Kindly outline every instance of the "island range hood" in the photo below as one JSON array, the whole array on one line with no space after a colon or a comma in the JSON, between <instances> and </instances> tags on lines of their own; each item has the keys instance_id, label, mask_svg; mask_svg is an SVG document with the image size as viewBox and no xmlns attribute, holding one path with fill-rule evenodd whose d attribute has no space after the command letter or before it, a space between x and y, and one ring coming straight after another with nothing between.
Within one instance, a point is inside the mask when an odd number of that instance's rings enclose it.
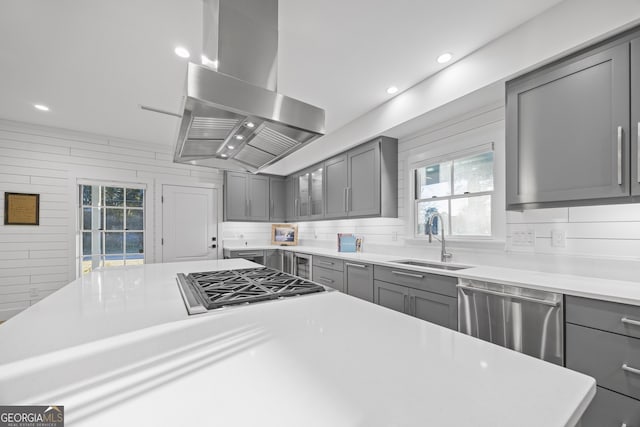
<instances>
[{"instance_id":1,"label":"island range hood","mask_svg":"<svg viewBox=\"0 0 640 427\"><path fill-rule=\"evenodd\" d=\"M324 110L276 92L278 32L278 0L203 0L203 64L188 63L186 93L182 118L173 161L230 170L257 172L324 134L325 114Z\"/></svg>"}]
</instances>

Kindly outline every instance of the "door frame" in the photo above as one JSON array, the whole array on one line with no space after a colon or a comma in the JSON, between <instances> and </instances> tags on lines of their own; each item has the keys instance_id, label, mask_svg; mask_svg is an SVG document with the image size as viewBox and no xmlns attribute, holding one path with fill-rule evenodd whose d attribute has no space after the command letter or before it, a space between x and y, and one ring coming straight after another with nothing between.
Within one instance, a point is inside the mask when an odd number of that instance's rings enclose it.
<instances>
[{"instance_id":1,"label":"door frame","mask_svg":"<svg viewBox=\"0 0 640 427\"><path fill-rule=\"evenodd\" d=\"M222 185L213 183L197 182L186 179L182 180L178 179L163 179L157 178L155 182L153 206L154 206L154 215L155 223L153 240L154 252L155 255L153 261L149 260L149 262L162 263L163 255L163 249L161 244L163 221L163 208L161 199L163 192L163 187L166 185L190 187L210 189L214 192L214 200L216 204L217 218L216 228L217 242L217 255L218 259L222 259L223 254L222 241L220 234L223 215Z\"/></svg>"}]
</instances>

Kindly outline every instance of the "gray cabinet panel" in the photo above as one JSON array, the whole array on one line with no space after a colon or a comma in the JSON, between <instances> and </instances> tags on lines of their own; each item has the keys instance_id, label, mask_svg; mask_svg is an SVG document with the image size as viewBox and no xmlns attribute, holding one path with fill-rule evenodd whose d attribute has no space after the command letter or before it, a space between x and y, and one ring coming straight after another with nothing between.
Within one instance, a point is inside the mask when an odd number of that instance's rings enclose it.
<instances>
[{"instance_id":1,"label":"gray cabinet panel","mask_svg":"<svg viewBox=\"0 0 640 427\"><path fill-rule=\"evenodd\" d=\"M347 155L341 155L332 159L326 161L324 166L325 174L325 218L337 218L347 216L346 195L348 184Z\"/></svg>"},{"instance_id":2,"label":"gray cabinet panel","mask_svg":"<svg viewBox=\"0 0 640 427\"><path fill-rule=\"evenodd\" d=\"M413 270L408 270L390 267L380 266L376 265L374 273L375 279L407 286L418 289L441 294L446 296L457 297L457 291L456 287L457 281L457 277L452 277L426 273Z\"/></svg>"},{"instance_id":3,"label":"gray cabinet panel","mask_svg":"<svg viewBox=\"0 0 640 427\"><path fill-rule=\"evenodd\" d=\"M324 174L322 164L313 168L310 173L309 190L310 201L309 204L310 215L311 219L320 219L324 217L324 210L323 199L324 195L323 178Z\"/></svg>"},{"instance_id":4,"label":"gray cabinet panel","mask_svg":"<svg viewBox=\"0 0 640 427\"><path fill-rule=\"evenodd\" d=\"M631 40L631 126L630 130L631 136L631 194L635 196L634 201L640 201L640 108L640 39Z\"/></svg>"},{"instance_id":5,"label":"gray cabinet panel","mask_svg":"<svg viewBox=\"0 0 640 427\"><path fill-rule=\"evenodd\" d=\"M640 398L640 375L623 369L623 364L635 369L640 369L640 339L629 337L571 324L566 324L566 367L594 377L599 385L634 398Z\"/></svg>"},{"instance_id":6,"label":"gray cabinet panel","mask_svg":"<svg viewBox=\"0 0 640 427\"><path fill-rule=\"evenodd\" d=\"M527 204L535 205L550 202L571 205L569 201L586 201L629 196L629 125L629 47L626 43L563 64L508 83L507 92L507 208L517 208Z\"/></svg>"},{"instance_id":7,"label":"gray cabinet panel","mask_svg":"<svg viewBox=\"0 0 640 427\"><path fill-rule=\"evenodd\" d=\"M349 186L347 192L347 207L349 216L359 216L376 215L380 214L380 156L379 141L374 143L365 145L353 150L348 153L348 174Z\"/></svg>"},{"instance_id":8,"label":"gray cabinet panel","mask_svg":"<svg viewBox=\"0 0 640 427\"><path fill-rule=\"evenodd\" d=\"M249 186L248 209L249 214L248 219L256 221L269 221L269 207L270 203L269 188L269 177L257 175L249 175Z\"/></svg>"},{"instance_id":9,"label":"gray cabinet panel","mask_svg":"<svg viewBox=\"0 0 640 427\"><path fill-rule=\"evenodd\" d=\"M281 251L276 249L277 250L264 250L264 265L269 268L275 269L281 271L283 270L283 260Z\"/></svg>"},{"instance_id":10,"label":"gray cabinet panel","mask_svg":"<svg viewBox=\"0 0 640 427\"><path fill-rule=\"evenodd\" d=\"M286 221L293 221L297 220L297 203L296 176L287 177L285 185L285 194L286 212L285 217Z\"/></svg>"},{"instance_id":11,"label":"gray cabinet panel","mask_svg":"<svg viewBox=\"0 0 640 427\"><path fill-rule=\"evenodd\" d=\"M323 285L325 285L342 292L344 292L344 281L343 272L315 265L313 267L313 280ZM315 256L314 258L314 265L315 263Z\"/></svg>"},{"instance_id":12,"label":"gray cabinet panel","mask_svg":"<svg viewBox=\"0 0 640 427\"><path fill-rule=\"evenodd\" d=\"M640 306L636 306L611 302L571 296L566 296L565 314L566 322L590 327L616 333L640 338Z\"/></svg>"},{"instance_id":13,"label":"gray cabinet panel","mask_svg":"<svg viewBox=\"0 0 640 427\"><path fill-rule=\"evenodd\" d=\"M344 278L346 293L370 302L373 302L373 265L368 264L345 262L344 265Z\"/></svg>"},{"instance_id":14,"label":"gray cabinet panel","mask_svg":"<svg viewBox=\"0 0 640 427\"><path fill-rule=\"evenodd\" d=\"M286 200L285 196L286 188L285 190L286 181L283 179L272 177L270 179L270 222L284 222L286 214Z\"/></svg>"},{"instance_id":15,"label":"gray cabinet panel","mask_svg":"<svg viewBox=\"0 0 640 427\"><path fill-rule=\"evenodd\" d=\"M449 297L416 289L409 289L409 299L410 313L414 316L421 319L438 325L457 330L457 298Z\"/></svg>"},{"instance_id":16,"label":"gray cabinet panel","mask_svg":"<svg viewBox=\"0 0 640 427\"><path fill-rule=\"evenodd\" d=\"M624 425L629 427L640 426L640 401L625 396L611 391L601 387L597 387L597 391L593 400L581 418L580 427L620 427Z\"/></svg>"},{"instance_id":17,"label":"gray cabinet panel","mask_svg":"<svg viewBox=\"0 0 640 427\"><path fill-rule=\"evenodd\" d=\"M400 312L408 314L409 308L408 303L409 299L409 291L407 287L376 280L374 282L374 303Z\"/></svg>"},{"instance_id":18,"label":"gray cabinet panel","mask_svg":"<svg viewBox=\"0 0 640 427\"><path fill-rule=\"evenodd\" d=\"M324 268L326 268L342 272L344 266L343 260L334 258L318 256L314 256L312 261L314 266L318 266Z\"/></svg>"},{"instance_id":19,"label":"gray cabinet panel","mask_svg":"<svg viewBox=\"0 0 640 427\"><path fill-rule=\"evenodd\" d=\"M224 209L226 221L242 220L246 220L248 212L247 205L248 174L240 173L227 172L225 175L225 204Z\"/></svg>"},{"instance_id":20,"label":"gray cabinet panel","mask_svg":"<svg viewBox=\"0 0 640 427\"><path fill-rule=\"evenodd\" d=\"M310 212L309 203L310 199L309 192L310 172L304 172L296 175L296 215L298 219L302 219L306 218L310 216Z\"/></svg>"}]
</instances>

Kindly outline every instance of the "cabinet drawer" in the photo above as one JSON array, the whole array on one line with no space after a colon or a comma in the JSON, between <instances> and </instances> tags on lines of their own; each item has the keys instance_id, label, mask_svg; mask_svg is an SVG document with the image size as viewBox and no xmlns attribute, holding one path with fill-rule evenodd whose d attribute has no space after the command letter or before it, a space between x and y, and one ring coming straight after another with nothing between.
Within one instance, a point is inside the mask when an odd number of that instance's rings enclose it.
<instances>
[{"instance_id":1,"label":"cabinet drawer","mask_svg":"<svg viewBox=\"0 0 640 427\"><path fill-rule=\"evenodd\" d=\"M585 412L580 423L580 427L621 427L623 424L629 427L640 426L640 401L628 397L608 390L601 387L597 387L597 392L592 402Z\"/></svg>"},{"instance_id":2,"label":"cabinet drawer","mask_svg":"<svg viewBox=\"0 0 640 427\"><path fill-rule=\"evenodd\" d=\"M571 296L566 296L566 321L570 323L586 326L635 337L640 339L640 307L631 305L591 299Z\"/></svg>"},{"instance_id":3,"label":"cabinet drawer","mask_svg":"<svg viewBox=\"0 0 640 427\"><path fill-rule=\"evenodd\" d=\"M382 267L376 265L374 271L374 278L378 280L436 293L452 297L457 297L457 291L456 286L457 282L457 278L453 277L436 275L412 270L408 270L389 267Z\"/></svg>"},{"instance_id":4,"label":"cabinet drawer","mask_svg":"<svg viewBox=\"0 0 640 427\"><path fill-rule=\"evenodd\" d=\"M264 251L262 250L233 250L229 252L229 258L243 258L253 260L254 258L263 257L264 255Z\"/></svg>"},{"instance_id":5,"label":"cabinet drawer","mask_svg":"<svg viewBox=\"0 0 640 427\"><path fill-rule=\"evenodd\" d=\"M314 255L313 258L313 265L319 267L330 269L343 272L343 261L340 259L338 259L327 257L318 256Z\"/></svg>"},{"instance_id":6,"label":"cabinet drawer","mask_svg":"<svg viewBox=\"0 0 640 427\"><path fill-rule=\"evenodd\" d=\"M328 286L339 291L344 292L344 287L343 272L329 269L323 267L313 266L313 281L323 285Z\"/></svg>"},{"instance_id":7,"label":"cabinet drawer","mask_svg":"<svg viewBox=\"0 0 640 427\"><path fill-rule=\"evenodd\" d=\"M566 324L566 367L594 377L599 385L634 398L640 398L640 339L611 333L571 324ZM634 374L633 370L638 370Z\"/></svg>"}]
</instances>

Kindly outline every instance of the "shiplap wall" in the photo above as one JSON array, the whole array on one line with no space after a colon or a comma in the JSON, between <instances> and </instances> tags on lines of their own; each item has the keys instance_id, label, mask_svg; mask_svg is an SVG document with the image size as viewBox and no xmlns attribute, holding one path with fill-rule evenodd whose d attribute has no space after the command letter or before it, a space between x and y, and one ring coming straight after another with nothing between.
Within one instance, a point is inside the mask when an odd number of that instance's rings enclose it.
<instances>
[{"instance_id":1,"label":"shiplap wall","mask_svg":"<svg viewBox=\"0 0 640 427\"><path fill-rule=\"evenodd\" d=\"M147 189L145 225L146 262L156 262L157 228L156 214L159 209L156 191L161 184L214 184L222 188L222 174L216 170L172 163L171 147L141 143L7 121L0 121L0 206L4 206L4 192L40 193L40 226L6 226L0 223L0 320L5 319L46 296L76 278L77 181L83 179L106 182L146 184Z\"/></svg>"}]
</instances>

